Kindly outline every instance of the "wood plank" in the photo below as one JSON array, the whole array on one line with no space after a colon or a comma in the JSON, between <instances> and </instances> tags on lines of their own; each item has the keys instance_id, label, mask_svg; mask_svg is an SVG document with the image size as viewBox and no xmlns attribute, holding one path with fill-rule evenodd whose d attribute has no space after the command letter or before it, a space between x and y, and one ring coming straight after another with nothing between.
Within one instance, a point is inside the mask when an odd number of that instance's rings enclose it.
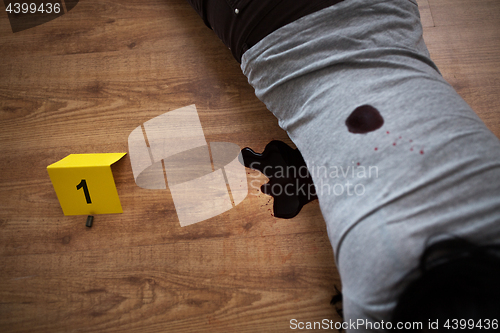
<instances>
[{"instance_id":1,"label":"wood plank","mask_svg":"<svg viewBox=\"0 0 500 333\"><path fill-rule=\"evenodd\" d=\"M129 132L149 119L183 106L196 104L207 142L226 141L260 150L273 139L291 142L276 120L257 98L230 53L184 0L107 1L83 0L69 13L48 23L13 34L6 15L0 15L0 171L0 332L289 332L292 317L301 321L340 320L329 302L340 282L318 203L308 204L296 218L289 220L276 219L271 215L272 201L254 187L243 203L222 215L185 228L180 228L170 192L141 189L135 185L128 155L112 167L124 214L96 216L92 229L85 228L85 216L63 216L45 167L71 153L126 152ZM500 97L499 2L495 0L418 0L426 41L432 57L445 77L474 109L496 135L500 138ZM249 177L260 185L266 178L248 169Z\"/></svg>"},{"instance_id":2,"label":"wood plank","mask_svg":"<svg viewBox=\"0 0 500 333\"><path fill-rule=\"evenodd\" d=\"M428 0L417 0L418 5L420 13L422 26L425 28L429 27L433 27L435 26L430 7Z\"/></svg>"},{"instance_id":3,"label":"wood plank","mask_svg":"<svg viewBox=\"0 0 500 333\"><path fill-rule=\"evenodd\" d=\"M498 25L498 19L500 12L500 3L495 0L428 0L429 5L431 10L434 22L436 27L445 26L456 26L460 27L473 26L479 26L493 24ZM453 34L449 36L455 36Z\"/></svg>"},{"instance_id":4,"label":"wood plank","mask_svg":"<svg viewBox=\"0 0 500 333\"><path fill-rule=\"evenodd\" d=\"M490 12L500 14L500 2L486 0L469 2L459 1L429 1L436 27L424 28L424 38L434 61L445 78L474 110L496 136L500 138L500 121L498 105L500 104L500 65L499 56L500 50L500 21L497 14L494 20Z\"/></svg>"},{"instance_id":5,"label":"wood plank","mask_svg":"<svg viewBox=\"0 0 500 333\"><path fill-rule=\"evenodd\" d=\"M40 331L63 331L71 327L94 331L109 332L124 330L131 332L147 331L156 332L170 331L196 332L238 331L251 332L257 327L266 331L285 331L291 318L299 317L315 319L336 318L333 308L329 304L334 284L340 284L331 263L332 258L328 238L322 233L311 232L300 235L279 235L251 237L185 239L159 245L121 248L105 250L72 251L49 255L28 255L3 257L4 268L0 274L2 282L0 312L0 326L5 331L27 332ZM301 243L313 245L307 249L296 246Z\"/></svg>"}]
</instances>

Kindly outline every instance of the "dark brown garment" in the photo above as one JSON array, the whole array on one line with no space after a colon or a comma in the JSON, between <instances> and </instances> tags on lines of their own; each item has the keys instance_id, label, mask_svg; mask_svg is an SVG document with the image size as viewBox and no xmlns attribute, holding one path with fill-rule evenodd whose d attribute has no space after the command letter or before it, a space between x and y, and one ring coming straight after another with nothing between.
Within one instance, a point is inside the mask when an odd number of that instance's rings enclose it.
<instances>
[{"instance_id":1,"label":"dark brown garment","mask_svg":"<svg viewBox=\"0 0 500 333\"><path fill-rule=\"evenodd\" d=\"M224 43L224 44L230 48L235 59L240 63L243 53L269 34L282 27L302 17L338 3L344 0L230 0L187 0L203 19L206 25L214 31Z\"/></svg>"}]
</instances>

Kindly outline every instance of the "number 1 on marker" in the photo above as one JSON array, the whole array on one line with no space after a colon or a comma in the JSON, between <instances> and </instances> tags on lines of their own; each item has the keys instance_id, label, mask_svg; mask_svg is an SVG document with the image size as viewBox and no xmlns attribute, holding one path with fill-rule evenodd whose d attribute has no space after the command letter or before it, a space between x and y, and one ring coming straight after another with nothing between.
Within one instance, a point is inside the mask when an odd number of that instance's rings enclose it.
<instances>
[{"instance_id":1,"label":"number 1 on marker","mask_svg":"<svg viewBox=\"0 0 500 333\"><path fill-rule=\"evenodd\" d=\"M92 203L86 181L85 179L82 179L80 183L76 186L77 190L80 190L82 187L84 192L87 204L91 204Z\"/></svg>"},{"instance_id":2,"label":"number 1 on marker","mask_svg":"<svg viewBox=\"0 0 500 333\"><path fill-rule=\"evenodd\" d=\"M65 215L90 215L105 214L124 213L121 205L111 169L111 165L123 157L127 153L104 153L102 154L71 154L60 160L48 166L47 170L61 206Z\"/></svg>"}]
</instances>

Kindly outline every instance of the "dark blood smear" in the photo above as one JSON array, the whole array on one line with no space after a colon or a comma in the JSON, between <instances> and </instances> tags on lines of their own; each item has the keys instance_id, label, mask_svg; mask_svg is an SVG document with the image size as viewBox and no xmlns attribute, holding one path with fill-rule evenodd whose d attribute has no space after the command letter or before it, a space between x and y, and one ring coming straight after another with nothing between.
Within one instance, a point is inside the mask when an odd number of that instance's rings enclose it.
<instances>
[{"instance_id":1,"label":"dark blood smear","mask_svg":"<svg viewBox=\"0 0 500 333\"><path fill-rule=\"evenodd\" d=\"M384 123L384 120L380 113L377 109L372 106L368 105L363 105L355 109L346 120L346 125L350 133L363 134L374 131L382 127Z\"/></svg>"},{"instance_id":2,"label":"dark blood smear","mask_svg":"<svg viewBox=\"0 0 500 333\"><path fill-rule=\"evenodd\" d=\"M292 218L296 216L305 204L317 199L316 191L304 160L298 149L293 149L282 141L272 140L265 148L262 154L257 153L248 147L242 149L240 157L242 157L241 163L245 166L261 172L269 178L269 182L261 186L261 191L266 194L274 197L273 212L275 217L284 218Z\"/></svg>"}]
</instances>

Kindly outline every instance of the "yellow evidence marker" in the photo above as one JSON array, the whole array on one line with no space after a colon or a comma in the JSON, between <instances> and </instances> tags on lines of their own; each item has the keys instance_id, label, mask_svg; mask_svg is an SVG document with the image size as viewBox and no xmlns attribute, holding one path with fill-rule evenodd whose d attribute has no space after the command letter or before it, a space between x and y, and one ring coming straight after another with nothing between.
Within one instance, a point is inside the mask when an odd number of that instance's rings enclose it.
<instances>
[{"instance_id":1,"label":"yellow evidence marker","mask_svg":"<svg viewBox=\"0 0 500 333\"><path fill-rule=\"evenodd\" d=\"M48 166L47 170L63 211L64 215L87 215L102 214L123 213L121 205L111 169L111 165L127 154L125 153L104 153L102 154L71 154L59 161Z\"/></svg>"}]
</instances>

